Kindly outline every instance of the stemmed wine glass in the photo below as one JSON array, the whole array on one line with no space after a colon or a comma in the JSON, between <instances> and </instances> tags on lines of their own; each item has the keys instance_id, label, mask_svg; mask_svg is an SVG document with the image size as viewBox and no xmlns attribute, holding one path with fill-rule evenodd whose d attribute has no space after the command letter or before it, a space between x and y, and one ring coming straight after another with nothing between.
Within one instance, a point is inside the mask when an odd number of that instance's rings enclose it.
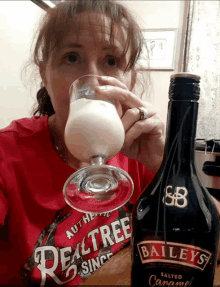
<instances>
[{"instance_id":1,"label":"stemmed wine glass","mask_svg":"<svg viewBox=\"0 0 220 287\"><path fill-rule=\"evenodd\" d=\"M121 149L123 145L125 136L124 128L113 101L101 99L96 90L96 86L101 86L100 81L100 76L94 75L86 75L79 78L73 82L70 88L70 103L69 114L64 134L65 143L70 153L80 161L90 163L92 166L85 167L77 171L70 176L65 183L63 189L64 198L68 205L77 210L82 212L101 213L117 209L126 203L132 195L134 187L132 179L125 171L120 168L105 164L105 161L115 156Z\"/></svg>"}]
</instances>

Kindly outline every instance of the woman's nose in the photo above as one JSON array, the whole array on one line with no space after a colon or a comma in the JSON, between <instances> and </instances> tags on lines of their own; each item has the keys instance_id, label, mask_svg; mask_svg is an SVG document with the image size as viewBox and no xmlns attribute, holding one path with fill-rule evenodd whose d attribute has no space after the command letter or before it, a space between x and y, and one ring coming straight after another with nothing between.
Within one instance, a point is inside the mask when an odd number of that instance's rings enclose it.
<instances>
[{"instance_id":1,"label":"woman's nose","mask_svg":"<svg viewBox=\"0 0 220 287\"><path fill-rule=\"evenodd\" d=\"M88 62L86 74L88 74L89 76L89 74L93 75L102 76L103 74L97 62L98 61L92 60L91 60Z\"/></svg>"}]
</instances>

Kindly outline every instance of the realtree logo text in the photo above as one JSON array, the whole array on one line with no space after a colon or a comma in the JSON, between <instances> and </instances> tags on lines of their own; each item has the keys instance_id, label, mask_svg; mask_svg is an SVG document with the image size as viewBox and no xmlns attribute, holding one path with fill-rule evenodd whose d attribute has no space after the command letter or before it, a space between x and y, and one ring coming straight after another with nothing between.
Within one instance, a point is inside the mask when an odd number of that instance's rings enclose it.
<instances>
[{"instance_id":1,"label":"realtree logo text","mask_svg":"<svg viewBox=\"0 0 220 287\"><path fill-rule=\"evenodd\" d=\"M183 265L199 269L199 270L203 271L206 266L210 260L212 254L206 250L193 246L182 244L169 242L159 241L154 241L148 240L150 241L143 241L137 244L138 249L142 264L154 262L163 262Z\"/></svg>"},{"instance_id":2,"label":"realtree logo text","mask_svg":"<svg viewBox=\"0 0 220 287\"><path fill-rule=\"evenodd\" d=\"M55 281L57 285L62 285L74 280L79 272L81 277L84 277L94 272L108 260L113 254L113 252L107 252L103 254L84 260L85 256L92 255L98 252L101 245L104 248L108 248L118 243L122 242L131 237L130 217L126 216L126 217L114 220L109 226L106 224L90 231L81 241L77 243L74 249L70 246L59 248L52 246L41 246L36 248L34 252L34 263L39 271L41 272L41 286L47 286L47 277L51 278ZM95 216L85 214L81 220L71 228L71 231L66 232L67 238L70 239L77 234L78 230L83 227L83 224L86 224L94 220ZM80 260L82 260L81 264L77 265ZM102 215L107 217L107 214Z\"/></svg>"},{"instance_id":3,"label":"realtree logo text","mask_svg":"<svg viewBox=\"0 0 220 287\"><path fill-rule=\"evenodd\" d=\"M36 248L35 257L35 262L38 263L37 267L41 272L42 277L40 286L46 286L47 274L55 281L57 285L62 285L67 283L73 280L76 276L78 272L77 267L74 261L76 258L79 259L80 255L78 250L75 252L71 260L70 256L65 255L67 254L71 254L72 250L71 246L60 249L59 253L56 248L52 246L45 246ZM114 253L109 253L101 256L98 256L82 263L82 273L85 275L91 273L97 269L107 261ZM59 265L61 263L62 272L65 276L67 280L63 281L56 275L56 271ZM46 253L48 252L52 253L54 259L53 260L52 264L48 268L48 263L46 259ZM59 260L60 257L60 262Z\"/></svg>"}]
</instances>

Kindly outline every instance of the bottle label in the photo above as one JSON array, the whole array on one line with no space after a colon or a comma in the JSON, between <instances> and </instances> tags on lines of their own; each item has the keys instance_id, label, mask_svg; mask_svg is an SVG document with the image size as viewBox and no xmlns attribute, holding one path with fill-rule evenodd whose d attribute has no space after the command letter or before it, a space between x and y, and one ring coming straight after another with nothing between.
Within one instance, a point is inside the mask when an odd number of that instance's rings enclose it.
<instances>
[{"instance_id":1,"label":"bottle label","mask_svg":"<svg viewBox=\"0 0 220 287\"><path fill-rule=\"evenodd\" d=\"M175 187L174 193L173 194L172 189L173 187L169 185L169 186L166 187L166 193L162 200L165 205L170 206L175 206L179 208L185 208L188 204L188 198L187 200L188 190L187 191L186 187Z\"/></svg>"},{"instance_id":2,"label":"bottle label","mask_svg":"<svg viewBox=\"0 0 220 287\"><path fill-rule=\"evenodd\" d=\"M150 240L145 240L147 241L142 241L137 244L138 250L141 260L142 264L157 262L182 265L195 268L203 271L210 260L212 255L209 251L191 245L169 242Z\"/></svg>"}]
</instances>

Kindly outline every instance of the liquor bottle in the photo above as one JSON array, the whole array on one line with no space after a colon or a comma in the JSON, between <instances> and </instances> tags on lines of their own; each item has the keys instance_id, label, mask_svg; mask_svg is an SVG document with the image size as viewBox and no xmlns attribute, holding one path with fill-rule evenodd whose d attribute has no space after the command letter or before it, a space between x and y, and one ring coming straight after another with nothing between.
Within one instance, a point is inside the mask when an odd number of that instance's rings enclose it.
<instances>
[{"instance_id":1,"label":"liquor bottle","mask_svg":"<svg viewBox=\"0 0 220 287\"><path fill-rule=\"evenodd\" d=\"M198 100L200 95L199 76L186 73L178 73L171 76L169 92L169 98L164 158L161 166L154 178L139 198L133 209L132 216L132 237L131 241L132 253L131 281L133 287L162 286L177 286L208 287L213 286L214 277L218 254L219 230L219 215L215 204L211 196L199 178L194 161L194 151L198 106Z\"/></svg>"}]
</instances>

